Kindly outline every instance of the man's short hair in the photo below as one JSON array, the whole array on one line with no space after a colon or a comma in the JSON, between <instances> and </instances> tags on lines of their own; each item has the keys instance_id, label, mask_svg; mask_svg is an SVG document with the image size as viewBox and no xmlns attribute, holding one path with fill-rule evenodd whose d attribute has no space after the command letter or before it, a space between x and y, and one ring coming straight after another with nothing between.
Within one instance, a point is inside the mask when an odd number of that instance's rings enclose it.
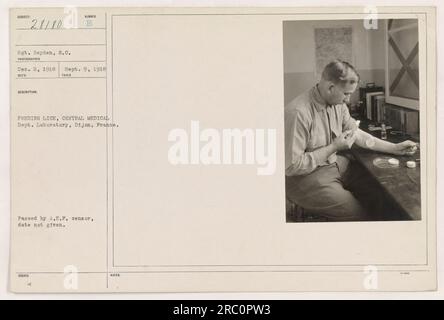
<instances>
[{"instance_id":1,"label":"man's short hair","mask_svg":"<svg viewBox=\"0 0 444 320\"><path fill-rule=\"evenodd\" d=\"M339 84L344 85L348 83L351 84L358 82L360 77L355 68L349 63L345 61L339 60L337 59L327 64L324 69L322 73L322 79L333 82L335 84ZM354 73L358 79L353 79L347 78L351 70Z\"/></svg>"}]
</instances>

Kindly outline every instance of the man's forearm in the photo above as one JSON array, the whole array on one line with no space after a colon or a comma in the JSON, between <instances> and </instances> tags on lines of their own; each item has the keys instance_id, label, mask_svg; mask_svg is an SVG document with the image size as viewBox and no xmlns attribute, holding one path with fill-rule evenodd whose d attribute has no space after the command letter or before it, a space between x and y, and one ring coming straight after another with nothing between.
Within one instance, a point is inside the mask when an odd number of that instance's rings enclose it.
<instances>
[{"instance_id":1,"label":"man's forearm","mask_svg":"<svg viewBox=\"0 0 444 320\"><path fill-rule=\"evenodd\" d=\"M379 139L365 132L360 129L358 129L357 134L356 144L361 147L376 151L388 153L393 153L395 146L393 143Z\"/></svg>"},{"instance_id":2,"label":"man's forearm","mask_svg":"<svg viewBox=\"0 0 444 320\"><path fill-rule=\"evenodd\" d=\"M327 146L320 148L311 152L307 152L301 155L297 158L293 164L286 168L286 175L288 176L301 175L308 174L315 170L321 163L326 163L327 159L332 153L336 152L336 147L332 144Z\"/></svg>"},{"instance_id":3,"label":"man's forearm","mask_svg":"<svg viewBox=\"0 0 444 320\"><path fill-rule=\"evenodd\" d=\"M317 165L326 162L329 157L329 156L338 151L334 144L333 143L331 144L320 148L313 151L313 155L316 161Z\"/></svg>"}]
</instances>

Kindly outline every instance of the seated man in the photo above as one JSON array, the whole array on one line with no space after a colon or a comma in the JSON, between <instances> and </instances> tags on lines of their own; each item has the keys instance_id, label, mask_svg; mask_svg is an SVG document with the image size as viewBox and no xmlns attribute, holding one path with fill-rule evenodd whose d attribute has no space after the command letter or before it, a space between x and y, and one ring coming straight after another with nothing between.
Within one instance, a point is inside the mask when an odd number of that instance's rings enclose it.
<instances>
[{"instance_id":1,"label":"seated man","mask_svg":"<svg viewBox=\"0 0 444 320\"><path fill-rule=\"evenodd\" d=\"M327 218L334 221L348 221L375 220L374 214L379 214L381 201L376 198L374 183L370 177L362 171L361 167L346 157L336 153L351 148L354 143L361 147L377 151L400 155L408 153L417 145L411 141L394 144L374 137L358 128L358 124L350 115L346 104L357 87L360 78L353 66L344 61L336 60L327 65L324 70L320 82L308 91L297 97L285 107L285 149L286 187L287 197L310 212Z\"/></svg>"}]
</instances>

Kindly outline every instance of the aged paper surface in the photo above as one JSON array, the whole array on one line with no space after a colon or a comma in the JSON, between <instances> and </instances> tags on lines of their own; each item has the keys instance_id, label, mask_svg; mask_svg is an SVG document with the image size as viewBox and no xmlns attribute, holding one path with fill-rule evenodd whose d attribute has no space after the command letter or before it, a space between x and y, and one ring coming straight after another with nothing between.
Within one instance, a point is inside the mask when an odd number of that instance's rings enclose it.
<instances>
[{"instance_id":1,"label":"aged paper surface","mask_svg":"<svg viewBox=\"0 0 444 320\"><path fill-rule=\"evenodd\" d=\"M435 186L436 182L436 62L435 12L426 7L392 8L379 9L379 19L418 19L419 37L421 151L421 221L403 221L287 224L285 220L283 30L283 21L365 19L368 14L361 8L186 9L72 8L17 8L10 11L11 51L11 180L12 230L10 287L13 292L142 292L267 291L403 291L435 290L436 286ZM224 129L248 129L266 142L261 153L258 143L250 159L223 158L232 151L225 150ZM215 142L223 152L217 155L202 151L202 132L221 139ZM171 146L184 133L186 159L178 157ZM275 150L275 161L269 157L268 151Z\"/></svg>"}]
</instances>

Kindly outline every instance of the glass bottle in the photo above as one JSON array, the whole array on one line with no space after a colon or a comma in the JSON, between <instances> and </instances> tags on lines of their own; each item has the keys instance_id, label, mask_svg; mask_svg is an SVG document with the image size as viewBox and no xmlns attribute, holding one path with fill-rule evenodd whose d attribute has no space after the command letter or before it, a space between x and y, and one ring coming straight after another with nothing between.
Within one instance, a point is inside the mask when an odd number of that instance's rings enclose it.
<instances>
[{"instance_id":1,"label":"glass bottle","mask_svg":"<svg viewBox=\"0 0 444 320\"><path fill-rule=\"evenodd\" d=\"M385 126L384 122L381 126L381 139L386 140L387 138L386 124Z\"/></svg>"}]
</instances>

